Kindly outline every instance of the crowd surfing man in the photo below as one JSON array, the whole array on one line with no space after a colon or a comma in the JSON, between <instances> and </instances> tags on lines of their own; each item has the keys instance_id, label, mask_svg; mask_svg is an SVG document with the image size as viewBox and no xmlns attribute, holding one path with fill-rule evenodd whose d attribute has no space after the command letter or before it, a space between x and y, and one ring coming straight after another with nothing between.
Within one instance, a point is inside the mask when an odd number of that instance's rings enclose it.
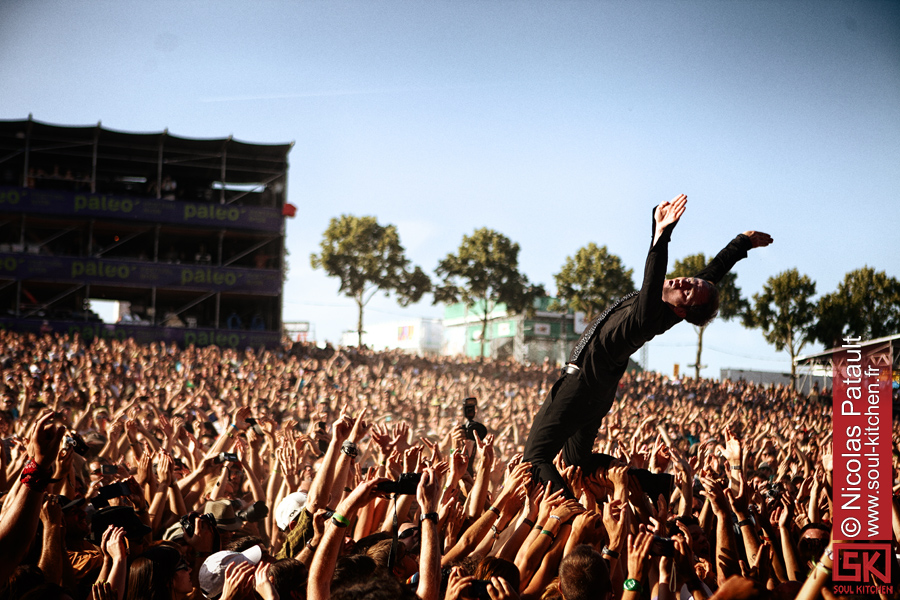
<instances>
[{"instance_id":1,"label":"crowd surfing man","mask_svg":"<svg viewBox=\"0 0 900 600\"><path fill-rule=\"evenodd\" d=\"M629 357L647 342L684 319L695 325L706 325L718 312L719 300L716 285L737 261L746 257L749 249L770 245L772 238L767 234L750 230L738 235L696 276L665 279L668 245L672 231L686 209L687 197L683 194L670 201L663 202L655 208L653 236L645 267L641 291L628 295L609 308L589 326L575 347L562 375L551 389L548 397L536 415L526 442L524 460L532 464L534 475L543 482L550 482L553 490L564 489L571 494L553 462L560 450L567 465L581 467L586 474L608 465L612 456L591 453L601 421L611 408L619 382L626 369Z\"/></svg>"}]
</instances>

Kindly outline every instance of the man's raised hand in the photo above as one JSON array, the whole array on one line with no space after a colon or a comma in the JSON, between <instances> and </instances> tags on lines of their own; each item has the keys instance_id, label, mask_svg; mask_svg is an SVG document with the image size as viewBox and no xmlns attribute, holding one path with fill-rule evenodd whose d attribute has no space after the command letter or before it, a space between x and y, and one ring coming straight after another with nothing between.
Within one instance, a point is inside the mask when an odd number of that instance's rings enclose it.
<instances>
[{"instance_id":1,"label":"man's raised hand","mask_svg":"<svg viewBox=\"0 0 900 600\"><path fill-rule=\"evenodd\" d=\"M663 202L657 206L654 213L654 217L656 224L656 230L654 240L654 245L665 228L678 222L685 211L687 202L687 195L681 194L672 200Z\"/></svg>"},{"instance_id":2,"label":"man's raised hand","mask_svg":"<svg viewBox=\"0 0 900 600\"><path fill-rule=\"evenodd\" d=\"M769 245L773 242L773 238L768 234L761 232L751 230L743 233L746 236L751 239L752 248L764 247Z\"/></svg>"}]
</instances>

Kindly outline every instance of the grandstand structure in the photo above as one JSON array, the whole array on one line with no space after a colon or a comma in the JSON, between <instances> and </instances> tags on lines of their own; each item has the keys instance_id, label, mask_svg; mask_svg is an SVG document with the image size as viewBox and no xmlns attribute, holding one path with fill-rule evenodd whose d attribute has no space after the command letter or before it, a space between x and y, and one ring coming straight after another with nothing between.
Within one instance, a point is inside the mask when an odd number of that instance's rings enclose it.
<instances>
[{"instance_id":1,"label":"grandstand structure","mask_svg":"<svg viewBox=\"0 0 900 600\"><path fill-rule=\"evenodd\" d=\"M10 330L77 332L85 338L99 337L235 347L277 346L281 338L281 314L285 259L285 216L293 216L294 207L286 203L288 154L293 144L268 145L247 143L232 139L190 139L162 133L126 133L97 126L83 127L56 126L29 119L0 122L0 326ZM104 324L90 309L91 299L119 302L118 322Z\"/></svg>"}]
</instances>

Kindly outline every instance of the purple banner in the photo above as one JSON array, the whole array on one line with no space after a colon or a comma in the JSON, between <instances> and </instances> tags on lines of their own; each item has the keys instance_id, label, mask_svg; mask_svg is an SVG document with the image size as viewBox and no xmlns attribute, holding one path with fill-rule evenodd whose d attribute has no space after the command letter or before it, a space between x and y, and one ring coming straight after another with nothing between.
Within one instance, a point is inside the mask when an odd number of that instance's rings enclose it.
<instances>
[{"instance_id":1,"label":"purple banner","mask_svg":"<svg viewBox=\"0 0 900 600\"><path fill-rule=\"evenodd\" d=\"M142 344L160 341L186 346L192 344L199 346L213 345L239 349L262 346L273 348L280 344L281 337L278 332L196 328L181 328L112 324L96 322L2 318L0 322L0 327L7 330L20 332L73 334L77 333L83 338L89 340L96 338L124 340L130 338Z\"/></svg>"},{"instance_id":2,"label":"purple banner","mask_svg":"<svg viewBox=\"0 0 900 600\"><path fill-rule=\"evenodd\" d=\"M127 287L149 287L183 289L202 291L230 292L274 296L280 294L282 281L281 271L268 269L250 269L103 259L62 257L17 253L0 253L0 279L60 281L74 281L93 284L106 284Z\"/></svg>"},{"instance_id":3,"label":"purple banner","mask_svg":"<svg viewBox=\"0 0 900 600\"><path fill-rule=\"evenodd\" d=\"M151 223L165 223L224 229L238 229L280 233L284 226L284 218L279 209L274 208L175 201L119 195L0 186L0 212L115 219Z\"/></svg>"}]
</instances>

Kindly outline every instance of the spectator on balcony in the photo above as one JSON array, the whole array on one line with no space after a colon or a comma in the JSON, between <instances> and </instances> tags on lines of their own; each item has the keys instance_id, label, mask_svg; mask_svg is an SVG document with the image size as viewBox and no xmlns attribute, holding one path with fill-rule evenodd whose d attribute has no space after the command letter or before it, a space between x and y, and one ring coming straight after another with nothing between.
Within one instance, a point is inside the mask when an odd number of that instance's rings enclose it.
<instances>
[{"instance_id":1,"label":"spectator on balcony","mask_svg":"<svg viewBox=\"0 0 900 600\"><path fill-rule=\"evenodd\" d=\"M227 329L243 329L243 323L241 318L236 311L232 311L227 320Z\"/></svg>"}]
</instances>

